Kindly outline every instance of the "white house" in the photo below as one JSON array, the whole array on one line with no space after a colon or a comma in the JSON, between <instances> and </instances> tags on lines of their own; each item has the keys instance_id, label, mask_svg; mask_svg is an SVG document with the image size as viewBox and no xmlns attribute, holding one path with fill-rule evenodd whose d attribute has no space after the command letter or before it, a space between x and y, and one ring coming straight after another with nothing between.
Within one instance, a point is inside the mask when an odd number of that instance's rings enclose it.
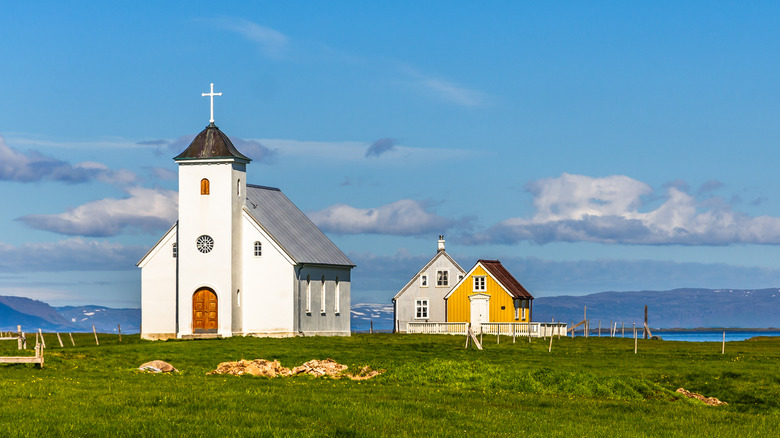
<instances>
[{"instance_id":1,"label":"white house","mask_svg":"<svg viewBox=\"0 0 780 438\"><path fill-rule=\"evenodd\" d=\"M392 299L394 306L394 326L396 332L405 332L408 322L441 322L446 321L446 311L444 297L451 291L452 287L462 279L465 272L458 264L445 250L445 243L444 236L440 236L437 245L437 253Z\"/></svg>"},{"instance_id":2,"label":"white house","mask_svg":"<svg viewBox=\"0 0 780 438\"><path fill-rule=\"evenodd\" d=\"M141 268L142 284L141 302L142 316L141 337L145 339L186 338L243 335L278 336L315 335L350 335L350 279L353 262L309 220L279 189L247 184L246 166L252 161L238 151L227 136L213 124L213 111L211 122L175 160L179 168L179 219L136 265Z\"/></svg>"}]
</instances>

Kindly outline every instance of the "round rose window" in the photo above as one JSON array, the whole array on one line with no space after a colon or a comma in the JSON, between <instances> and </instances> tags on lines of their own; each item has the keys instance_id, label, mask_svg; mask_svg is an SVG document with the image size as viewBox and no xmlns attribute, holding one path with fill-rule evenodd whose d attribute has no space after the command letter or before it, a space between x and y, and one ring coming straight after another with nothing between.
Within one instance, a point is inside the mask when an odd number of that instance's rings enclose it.
<instances>
[{"instance_id":1,"label":"round rose window","mask_svg":"<svg viewBox=\"0 0 780 438\"><path fill-rule=\"evenodd\" d=\"M206 235L201 235L203 236L198 237L196 241L196 245L198 250L202 253L209 253L213 248L214 244L214 240L210 236Z\"/></svg>"}]
</instances>

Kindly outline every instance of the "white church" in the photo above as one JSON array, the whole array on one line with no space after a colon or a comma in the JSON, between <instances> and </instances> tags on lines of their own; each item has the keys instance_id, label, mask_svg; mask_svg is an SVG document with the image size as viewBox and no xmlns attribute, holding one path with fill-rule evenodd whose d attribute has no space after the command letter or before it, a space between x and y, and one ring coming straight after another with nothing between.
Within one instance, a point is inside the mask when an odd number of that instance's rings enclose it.
<instances>
[{"instance_id":1,"label":"white church","mask_svg":"<svg viewBox=\"0 0 780 438\"><path fill-rule=\"evenodd\" d=\"M214 93L211 83L211 92L202 94L211 98L211 122L174 161L178 164L179 186L178 220L138 263L142 277L141 304L142 316L141 335L143 339L193 338L241 336L308 336L313 335L350 336L350 285L352 261L330 240L277 188L247 184L246 166L252 160L238 151L227 136L214 124L213 98L222 94Z\"/></svg>"}]
</instances>

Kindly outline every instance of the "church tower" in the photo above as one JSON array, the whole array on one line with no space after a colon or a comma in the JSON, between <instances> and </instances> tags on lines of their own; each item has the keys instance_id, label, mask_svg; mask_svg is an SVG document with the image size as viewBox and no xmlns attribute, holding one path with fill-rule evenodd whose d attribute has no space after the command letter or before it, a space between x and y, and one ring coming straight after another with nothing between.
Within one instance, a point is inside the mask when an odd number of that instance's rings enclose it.
<instances>
[{"instance_id":1,"label":"church tower","mask_svg":"<svg viewBox=\"0 0 780 438\"><path fill-rule=\"evenodd\" d=\"M177 293L178 323L177 332L183 335L214 333L229 336L235 331L241 331L241 316L238 312L237 302L242 284L242 214L246 197L246 166L251 160L238 151L227 136L213 122L213 97L222 93L214 93L211 83L211 92L202 95L211 97L212 105L210 124L197 135L187 149L174 158L179 168L179 214L177 240L178 257L177 264Z\"/></svg>"}]
</instances>

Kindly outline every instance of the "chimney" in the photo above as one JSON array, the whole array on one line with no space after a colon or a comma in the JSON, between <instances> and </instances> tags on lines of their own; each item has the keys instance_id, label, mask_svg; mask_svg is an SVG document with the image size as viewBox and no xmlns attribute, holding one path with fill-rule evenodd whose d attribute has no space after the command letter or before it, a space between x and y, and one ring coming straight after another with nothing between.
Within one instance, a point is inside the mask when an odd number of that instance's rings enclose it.
<instances>
[{"instance_id":1,"label":"chimney","mask_svg":"<svg viewBox=\"0 0 780 438\"><path fill-rule=\"evenodd\" d=\"M438 252L444 251L445 249L445 243L444 236L442 235L439 236L438 245Z\"/></svg>"}]
</instances>

